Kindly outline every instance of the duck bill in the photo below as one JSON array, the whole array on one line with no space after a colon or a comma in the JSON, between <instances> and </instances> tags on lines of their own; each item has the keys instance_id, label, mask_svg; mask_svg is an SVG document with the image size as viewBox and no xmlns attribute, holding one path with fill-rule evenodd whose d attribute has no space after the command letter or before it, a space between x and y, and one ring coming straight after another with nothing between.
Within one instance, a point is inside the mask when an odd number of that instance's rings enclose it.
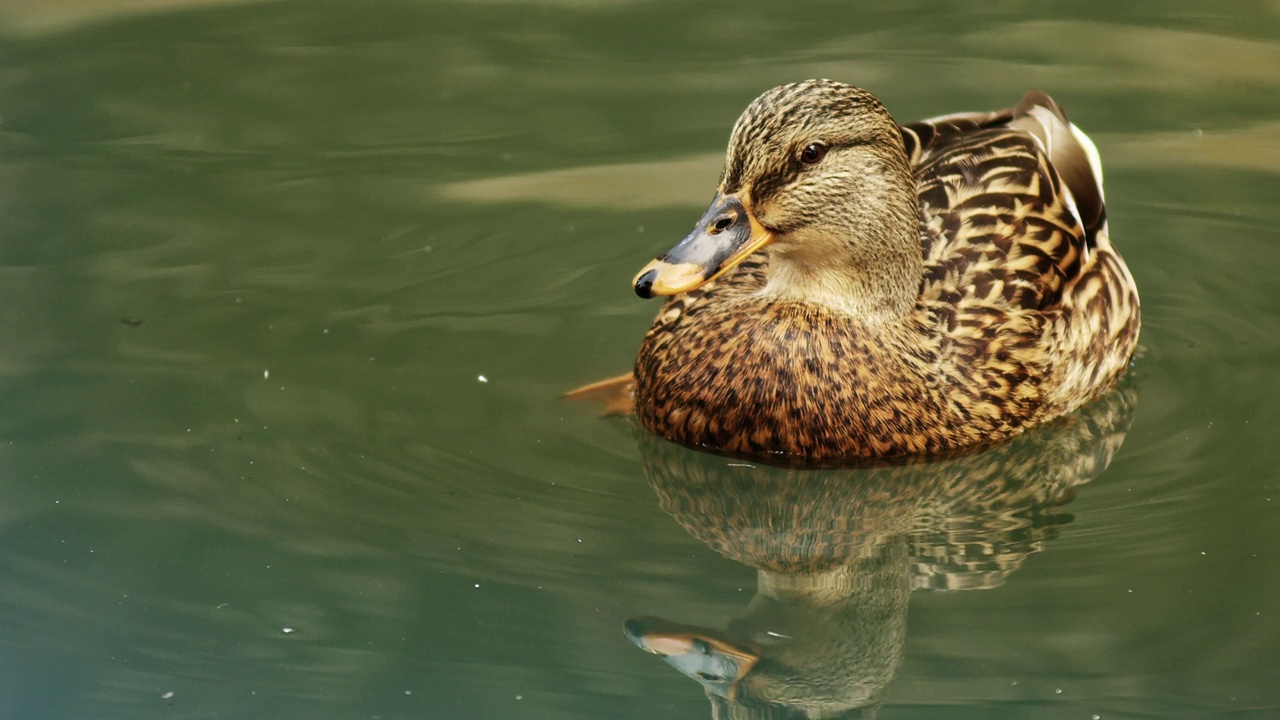
<instances>
[{"instance_id":1,"label":"duck bill","mask_svg":"<svg viewBox=\"0 0 1280 720\"><path fill-rule=\"evenodd\" d=\"M634 644L645 651L662 657L665 662L720 696L732 698L740 681L760 662L761 654L758 649L732 640L714 630L681 624L650 616L627 619L623 630Z\"/></svg>"},{"instance_id":2,"label":"duck bill","mask_svg":"<svg viewBox=\"0 0 1280 720\"><path fill-rule=\"evenodd\" d=\"M633 280L635 292L642 298L673 295L691 291L715 279L773 240L773 234L761 226L737 193L727 195L718 192L693 231L674 247L644 267Z\"/></svg>"}]
</instances>

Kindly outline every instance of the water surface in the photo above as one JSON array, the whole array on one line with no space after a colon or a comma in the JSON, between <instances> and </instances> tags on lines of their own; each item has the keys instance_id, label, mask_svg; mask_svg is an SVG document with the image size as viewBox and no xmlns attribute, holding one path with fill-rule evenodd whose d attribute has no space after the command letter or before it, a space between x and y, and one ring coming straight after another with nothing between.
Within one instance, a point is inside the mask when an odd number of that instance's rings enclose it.
<instances>
[{"instance_id":1,"label":"water surface","mask_svg":"<svg viewBox=\"0 0 1280 720\"><path fill-rule=\"evenodd\" d=\"M701 3L123 2L0 0L0 640L0 716L19 718L633 718L782 716L814 698L784 697L794 677L752 708L736 707L635 647L622 630L628 618L653 617L710 632L862 639L858 663L815 640L787 662L839 669L822 713L859 712L828 698L865 698L883 718L1280 717L1279 450L1280 277L1279 4L1238 2L1080 3L1048 9L1015 2L706 5ZM770 85L821 75L872 88L900 119L1011 105L1030 87L1049 91L1096 140L1105 162L1112 234L1142 289L1145 351L1107 422L1069 424L983 465L892 476L793 478L649 442L628 424L557 399L561 390L627 370L656 306L630 294L631 274L687 231L711 194L730 125L747 102ZM840 611L814 611L813 587L839 587Z\"/></svg>"}]
</instances>

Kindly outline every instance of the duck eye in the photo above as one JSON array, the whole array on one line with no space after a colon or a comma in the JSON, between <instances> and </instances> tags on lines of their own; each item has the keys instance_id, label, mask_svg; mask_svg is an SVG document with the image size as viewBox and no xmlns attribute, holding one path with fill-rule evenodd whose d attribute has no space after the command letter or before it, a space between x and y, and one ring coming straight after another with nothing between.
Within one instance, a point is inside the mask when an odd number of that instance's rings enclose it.
<instances>
[{"instance_id":1,"label":"duck eye","mask_svg":"<svg viewBox=\"0 0 1280 720\"><path fill-rule=\"evenodd\" d=\"M800 154L800 159L804 164L813 165L820 161L825 155L827 151L827 147L820 143L811 143L804 148Z\"/></svg>"}]
</instances>

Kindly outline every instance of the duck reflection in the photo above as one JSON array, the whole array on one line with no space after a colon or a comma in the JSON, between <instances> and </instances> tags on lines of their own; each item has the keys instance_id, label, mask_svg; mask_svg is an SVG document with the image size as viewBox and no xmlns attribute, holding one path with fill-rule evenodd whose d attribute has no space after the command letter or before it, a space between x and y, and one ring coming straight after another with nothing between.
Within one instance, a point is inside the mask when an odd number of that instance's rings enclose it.
<instances>
[{"instance_id":1,"label":"duck reflection","mask_svg":"<svg viewBox=\"0 0 1280 720\"><path fill-rule=\"evenodd\" d=\"M700 454L639 433L646 474L666 510L695 537L722 555L758 569L757 593L750 603L724 630L692 626L648 616L627 620L625 634L638 645L704 686L716 719L872 718L902 660L911 591L983 589L997 586L1073 518L1061 510L1078 487L1102 473L1125 438L1136 404L1136 393L1127 385L1076 413L983 453L949 460L851 471L806 471L759 466Z\"/></svg>"}]
</instances>

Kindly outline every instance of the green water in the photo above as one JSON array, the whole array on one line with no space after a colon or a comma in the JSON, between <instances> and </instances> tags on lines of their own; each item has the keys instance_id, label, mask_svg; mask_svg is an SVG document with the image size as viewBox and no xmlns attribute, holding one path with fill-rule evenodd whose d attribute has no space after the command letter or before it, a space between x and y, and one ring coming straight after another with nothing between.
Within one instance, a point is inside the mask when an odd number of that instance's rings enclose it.
<instances>
[{"instance_id":1,"label":"green water","mask_svg":"<svg viewBox=\"0 0 1280 720\"><path fill-rule=\"evenodd\" d=\"M869 701L883 718L1280 718L1280 381L1280 103L1280 6L1273 2L973 3L428 2L119 2L0 0L0 718L699 718L720 717L858 716ZM632 296L633 272L687 231L711 195L728 128L747 102L770 85L824 75L869 87L902 119L1012 105L1028 87L1048 90L1096 140L1105 163L1112 234L1142 289L1145 351L1121 397L980 462L798 478L665 446L557 396L566 388L627 370L656 306ZM623 623L645 615L769 646L750 692L726 701L634 646Z\"/></svg>"}]
</instances>

